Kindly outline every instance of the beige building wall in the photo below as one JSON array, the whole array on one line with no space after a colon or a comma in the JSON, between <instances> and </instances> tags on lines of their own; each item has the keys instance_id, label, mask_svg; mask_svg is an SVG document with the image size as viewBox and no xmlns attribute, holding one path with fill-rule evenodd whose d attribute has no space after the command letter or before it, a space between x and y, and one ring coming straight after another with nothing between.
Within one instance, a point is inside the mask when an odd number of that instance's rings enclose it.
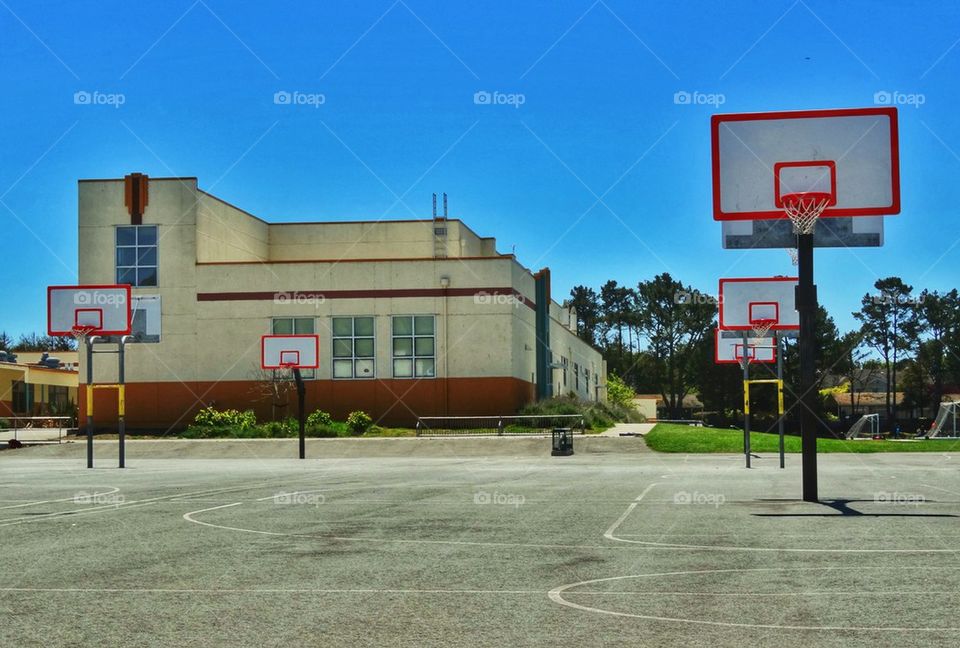
<instances>
[{"instance_id":1,"label":"beige building wall","mask_svg":"<svg viewBox=\"0 0 960 648\"><path fill-rule=\"evenodd\" d=\"M133 288L133 295L161 295L161 342L127 345L126 374L128 383L179 383L185 385L187 399L209 400L210 384L255 381L260 367L260 336L271 332L272 317L311 317L320 340L321 361L315 380L361 384L363 380L332 380L331 317L373 315L376 319L376 369L379 380L392 380L392 315L436 315L436 372L439 379L510 379L516 381L517 398L535 379L535 344L534 279L512 256L496 254L494 239L480 237L458 220L369 223L316 223L270 224L196 188L196 179L149 179L149 202L142 223L158 226L158 287ZM123 180L80 181L79 284L115 283L115 228L131 224L123 202ZM597 398L593 376L602 369L600 355L570 332L569 313L556 304L551 304L551 342L556 362L560 355L590 372L590 386L583 378L577 390L571 373L564 387L561 372L554 371L555 394L576 391L583 398ZM95 381L117 381L115 356L97 356ZM440 222L447 228L443 238L434 233ZM452 387L444 386L442 397L449 400ZM79 376L86 378L83 353Z\"/></svg>"}]
</instances>

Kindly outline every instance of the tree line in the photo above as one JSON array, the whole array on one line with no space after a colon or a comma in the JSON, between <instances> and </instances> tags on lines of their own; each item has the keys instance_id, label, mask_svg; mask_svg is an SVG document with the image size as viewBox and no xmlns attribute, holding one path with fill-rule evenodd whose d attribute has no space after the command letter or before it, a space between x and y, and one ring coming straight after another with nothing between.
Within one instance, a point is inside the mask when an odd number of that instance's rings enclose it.
<instances>
[{"instance_id":1,"label":"tree line","mask_svg":"<svg viewBox=\"0 0 960 648\"><path fill-rule=\"evenodd\" d=\"M684 397L696 393L706 411L731 416L742 408L741 368L714 364L714 334L718 311L717 298L663 273L632 287L610 280L597 289L580 285L572 289L566 304L577 309L579 336L602 351L610 373L616 374L638 393L660 394L669 417L682 418ZM820 305L815 323L817 346L817 388L828 395L821 399L822 420L829 419L830 399L843 399L856 414L861 394L880 384L885 395L884 408L888 425L898 420L897 392L903 392L903 405L919 411L919 416L934 416L944 394L960 392L960 298L956 289L945 292L915 289L897 276L876 280L873 292L865 294L853 314L859 328L841 333L829 313ZM796 401L798 395L790 390L800 372L796 340L787 340L783 361L789 401Z\"/></svg>"},{"instance_id":2,"label":"tree line","mask_svg":"<svg viewBox=\"0 0 960 648\"><path fill-rule=\"evenodd\" d=\"M76 350L76 341L70 337L49 336L37 333L28 333L22 334L16 339L5 331L0 331L0 350L15 352L46 352Z\"/></svg>"}]
</instances>

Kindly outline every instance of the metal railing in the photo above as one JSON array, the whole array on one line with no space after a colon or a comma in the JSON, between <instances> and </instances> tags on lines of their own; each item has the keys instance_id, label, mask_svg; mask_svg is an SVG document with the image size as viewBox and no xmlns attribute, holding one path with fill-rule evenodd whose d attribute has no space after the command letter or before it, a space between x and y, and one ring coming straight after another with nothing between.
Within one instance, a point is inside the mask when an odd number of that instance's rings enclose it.
<instances>
[{"instance_id":1,"label":"metal railing","mask_svg":"<svg viewBox=\"0 0 960 648\"><path fill-rule=\"evenodd\" d=\"M12 431L12 439L24 441L53 441L52 433L57 432L56 442L61 443L64 430L68 428L74 417L69 416L14 416L1 417L11 423L10 427L0 427L0 436ZM35 432L42 436L50 436L50 439L18 439L19 431L28 431ZM32 425L33 422L46 422L49 421L62 423L57 427L45 427Z\"/></svg>"},{"instance_id":2,"label":"metal railing","mask_svg":"<svg viewBox=\"0 0 960 648\"><path fill-rule=\"evenodd\" d=\"M416 436L500 436L549 435L554 428L570 428L574 434L583 434L585 430L584 416L578 414L560 415L506 415L443 417L418 417L416 428Z\"/></svg>"}]
</instances>

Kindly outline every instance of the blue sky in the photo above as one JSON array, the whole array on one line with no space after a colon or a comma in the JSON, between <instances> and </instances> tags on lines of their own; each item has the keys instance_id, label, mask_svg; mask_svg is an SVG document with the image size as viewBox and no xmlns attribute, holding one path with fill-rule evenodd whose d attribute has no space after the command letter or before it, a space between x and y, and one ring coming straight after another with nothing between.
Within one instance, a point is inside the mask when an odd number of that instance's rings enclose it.
<instances>
[{"instance_id":1,"label":"blue sky","mask_svg":"<svg viewBox=\"0 0 960 648\"><path fill-rule=\"evenodd\" d=\"M947 290L957 285L960 248L955 213L960 200L960 124L957 120L960 6L955 2L899 1L620 2L613 0L460 3L427 0L303 3L236 3L214 0L143 3L1 2L0 7L0 83L6 92L0 110L6 127L0 133L0 222L4 254L0 328L15 333L45 328L45 285L76 282L76 180L141 172L154 176L197 176L201 187L270 221L430 217L430 193L447 191L452 213L531 268L552 267L555 299L562 300L576 283L597 286L612 278L629 285L663 271L712 293L720 276L757 276L792 273L788 255L780 251L722 251L719 226L710 216L709 123L710 113L867 106L881 90L916 99L899 106L903 213L887 219L885 248L822 251L816 257L819 297L844 330L856 326L850 314L878 277L899 275L917 288ZM681 91L723 95L723 105L677 105L673 95ZM501 93L513 104L475 104L476 92ZM301 105L275 104L276 92L301 93ZM91 103L75 103L78 91L96 97Z\"/></svg>"}]
</instances>

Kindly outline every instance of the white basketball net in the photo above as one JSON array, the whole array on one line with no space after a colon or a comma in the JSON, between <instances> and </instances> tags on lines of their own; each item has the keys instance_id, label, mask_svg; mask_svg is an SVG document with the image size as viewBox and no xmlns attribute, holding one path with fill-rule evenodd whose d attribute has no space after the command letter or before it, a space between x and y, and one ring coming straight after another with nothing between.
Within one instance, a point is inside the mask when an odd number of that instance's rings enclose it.
<instances>
[{"instance_id":1,"label":"white basketball net","mask_svg":"<svg viewBox=\"0 0 960 648\"><path fill-rule=\"evenodd\" d=\"M78 350L82 348L88 337L93 334L94 328L86 326L74 326L71 332L76 341L78 346Z\"/></svg>"},{"instance_id":2,"label":"white basketball net","mask_svg":"<svg viewBox=\"0 0 960 648\"><path fill-rule=\"evenodd\" d=\"M791 260L793 266L797 266L799 261L798 250L795 248L786 248Z\"/></svg>"},{"instance_id":3,"label":"white basketball net","mask_svg":"<svg viewBox=\"0 0 960 648\"><path fill-rule=\"evenodd\" d=\"M751 324L753 330L756 337L762 338L765 337L775 323L775 320L759 320L752 323Z\"/></svg>"},{"instance_id":4,"label":"white basketball net","mask_svg":"<svg viewBox=\"0 0 960 648\"><path fill-rule=\"evenodd\" d=\"M826 208L831 200L830 194L814 193L794 194L784 197L784 209L793 226L795 234L811 234L814 230L817 220Z\"/></svg>"}]
</instances>

